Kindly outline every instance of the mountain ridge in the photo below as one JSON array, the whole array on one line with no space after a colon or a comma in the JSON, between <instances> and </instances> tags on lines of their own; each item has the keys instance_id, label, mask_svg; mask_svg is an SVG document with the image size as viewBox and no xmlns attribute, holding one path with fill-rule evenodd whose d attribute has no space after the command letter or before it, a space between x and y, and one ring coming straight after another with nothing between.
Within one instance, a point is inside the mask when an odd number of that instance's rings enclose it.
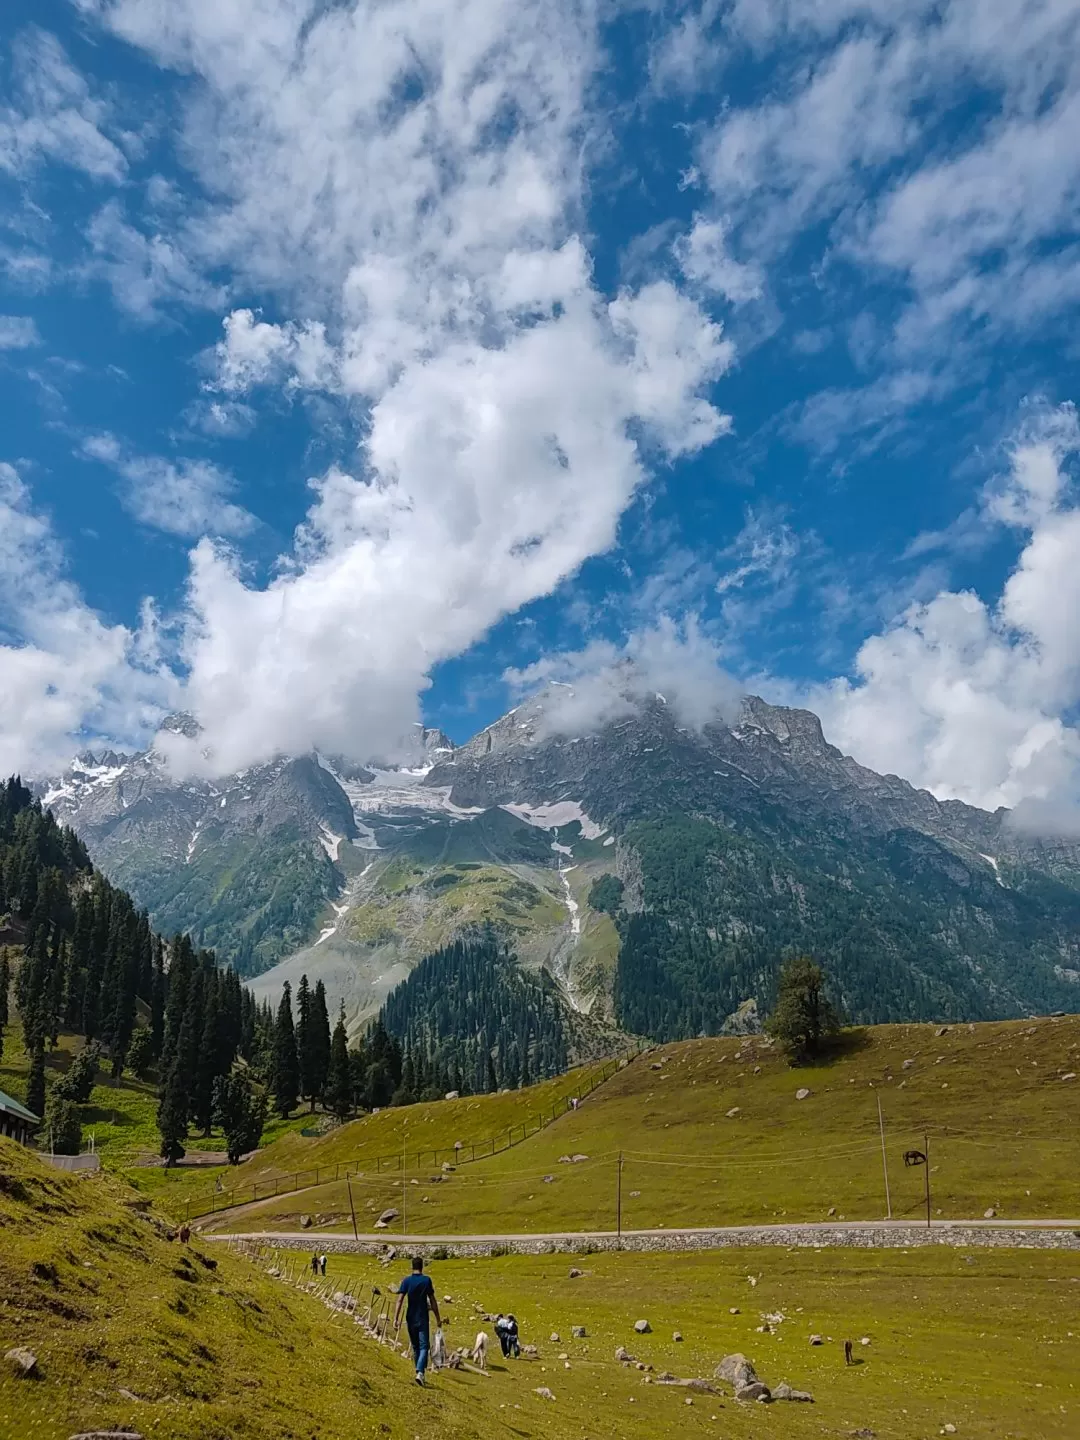
<instances>
[{"instance_id":1,"label":"mountain ridge","mask_svg":"<svg viewBox=\"0 0 1080 1440\"><path fill-rule=\"evenodd\" d=\"M549 686L459 745L422 727L405 762L357 764L319 755L277 760L227 778L174 782L157 752L83 756L41 795L85 840L103 867L147 905L159 926L187 928L254 979L256 993L321 967L358 1025L423 956L474 928L495 925L526 967L549 968L572 1007L669 1039L691 1026L713 1032L749 998L768 1004L777 967L793 944L816 951L835 970L842 999L855 1018L971 1018L1077 1005L1080 994L1080 845L1022 832L1005 809L990 813L871 771L827 742L818 716L747 695L735 716L691 729L662 695L628 703L600 726L564 734L578 701L571 687ZM591 885L607 873L622 881L622 902L615 912L590 905ZM885 988L879 1004L866 977L873 973Z\"/></svg>"}]
</instances>

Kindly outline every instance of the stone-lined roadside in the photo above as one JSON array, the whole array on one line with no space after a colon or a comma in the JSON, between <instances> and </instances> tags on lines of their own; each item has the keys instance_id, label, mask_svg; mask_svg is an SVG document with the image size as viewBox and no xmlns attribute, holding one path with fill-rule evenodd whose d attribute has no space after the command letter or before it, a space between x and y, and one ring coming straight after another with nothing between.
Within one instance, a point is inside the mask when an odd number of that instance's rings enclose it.
<instances>
[{"instance_id":1,"label":"stone-lined roadside","mask_svg":"<svg viewBox=\"0 0 1080 1440\"><path fill-rule=\"evenodd\" d=\"M857 1224L731 1227L720 1229L659 1230L624 1232L621 1237L612 1232L589 1232L525 1236L385 1236L325 1234L314 1229L303 1232L249 1232L242 1235L204 1234L202 1238L220 1242L251 1241L283 1248L328 1253L362 1253L378 1257L390 1249L403 1250L445 1251L446 1258L471 1258L511 1253L524 1255L593 1253L606 1251L669 1252L774 1246L790 1248L867 1248L912 1249L936 1244L965 1249L974 1247L1080 1250L1080 1227L990 1225L981 1223L935 1222L932 1227L882 1222L875 1224Z\"/></svg>"}]
</instances>

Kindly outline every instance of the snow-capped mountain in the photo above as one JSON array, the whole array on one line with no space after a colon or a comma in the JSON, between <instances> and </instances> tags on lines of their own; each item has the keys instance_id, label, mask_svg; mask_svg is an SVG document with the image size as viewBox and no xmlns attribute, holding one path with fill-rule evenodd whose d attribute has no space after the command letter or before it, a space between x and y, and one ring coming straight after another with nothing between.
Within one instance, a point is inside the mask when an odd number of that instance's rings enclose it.
<instances>
[{"instance_id":1,"label":"snow-capped mountain","mask_svg":"<svg viewBox=\"0 0 1080 1440\"><path fill-rule=\"evenodd\" d=\"M766 1002L783 954L806 949L826 960L853 1019L957 1017L1071 1007L1080 1001L1080 855L1077 844L1033 839L1012 828L1009 815L936 799L895 776L878 776L827 744L816 716L747 697L734 721L690 729L661 695L638 701L608 723L567 735L567 694L551 686L458 748L437 731L420 731L406 764L352 764L322 755L283 759L220 780L176 783L157 753L85 755L41 790L47 803L83 836L98 864L149 908L159 929L190 929L275 996L283 979L319 973L356 1019L368 1014L424 954L480 923L498 927L526 966L546 965L573 1006L657 1035L714 1030L751 995Z\"/></svg>"}]
</instances>

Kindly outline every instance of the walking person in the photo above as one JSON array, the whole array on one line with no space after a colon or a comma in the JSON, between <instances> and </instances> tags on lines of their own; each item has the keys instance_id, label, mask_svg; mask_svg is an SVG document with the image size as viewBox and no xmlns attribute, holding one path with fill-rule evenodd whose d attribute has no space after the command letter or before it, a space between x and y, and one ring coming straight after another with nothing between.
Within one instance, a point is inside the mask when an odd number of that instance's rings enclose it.
<instances>
[{"instance_id":1,"label":"walking person","mask_svg":"<svg viewBox=\"0 0 1080 1440\"><path fill-rule=\"evenodd\" d=\"M315 1253L312 1254L310 1265L312 1274L316 1276L319 1274L319 1256Z\"/></svg>"},{"instance_id":2,"label":"walking person","mask_svg":"<svg viewBox=\"0 0 1080 1440\"><path fill-rule=\"evenodd\" d=\"M323 1253L319 1258L319 1263L321 1274L325 1278L327 1271L327 1256Z\"/></svg>"},{"instance_id":3,"label":"walking person","mask_svg":"<svg viewBox=\"0 0 1080 1440\"><path fill-rule=\"evenodd\" d=\"M400 1282L394 1325L395 1334L399 1329L403 1307L406 1307L406 1324L416 1366L415 1382L423 1387L430 1348L428 1309L434 1314L437 1326L441 1326L441 1318L432 1282L423 1272L423 1257L415 1256L412 1261L412 1272Z\"/></svg>"}]
</instances>

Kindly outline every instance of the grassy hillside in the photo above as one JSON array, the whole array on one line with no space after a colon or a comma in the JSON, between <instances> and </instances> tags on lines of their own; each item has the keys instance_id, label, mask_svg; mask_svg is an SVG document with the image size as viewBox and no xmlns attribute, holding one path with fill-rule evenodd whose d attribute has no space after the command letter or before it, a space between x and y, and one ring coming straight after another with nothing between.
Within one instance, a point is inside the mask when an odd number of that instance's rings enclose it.
<instances>
[{"instance_id":1,"label":"grassy hillside","mask_svg":"<svg viewBox=\"0 0 1080 1440\"><path fill-rule=\"evenodd\" d=\"M993 1208L1000 1217L1080 1217L1080 1077L1080 1043L1080 1016L955 1027L889 1026L845 1033L842 1052L826 1063L794 1069L762 1037L681 1042L640 1057L554 1125L503 1154L477 1162L432 1186L430 1166L415 1170L417 1201L408 1212L410 1233L505 1233L614 1228L617 1156L623 1154L622 1221L625 1228L883 1217L886 1211L877 1102L882 1101L893 1216L919 1219L924 1213L924 1168L903 1166L903 1152L929 1141L933 1215L974 1218ZM349 1223L346 1190L342 1183L265 1203L236 1219L235 1229L295 1228L299 1213L322 1214L341 1227ZM364 1212L381 1209L401 1193L400 1178L367 1177L352 1188ZM432 1105L423 1120L428 1143L453 1143L457 1115ZM334 1141L344 1159L350 1141L345 1130ZM560 1163L560 1156L587 1155L576 1164Z\"/></svg>"},{"instance_id":2,"label":"grassy hillside","mask_svg":"<svg viewBox=\"0 0 1080 1440\"><path fill-rule=\"evenodd\" d=\"M88 1146L91 1135L105 1165L116 1170L137 1165L140 1160L159 1155L160 1137L156 1122L158 1098L155 1080L139 1080L127 1074L117 1082L102 1072L87 1104L79 1107L84 1131L84 1146ZM28 1072L28 1063L20 1027L17 1022L5 1030L3 1055L0 1059L0 1089L25 1103ZM61 1033L57 1049L45 1052L47 1084L60 1077L68 1068L83 1043L82 1037ZM263 1144L267 1144L310 1123L310 1117L300 1113L287 1121L271 1116L264 1131ZM217 1130L207 1139L194 1135L186 1142L188 1151L223 1151L225 1142Z\"/></svg>"},{"instance_id":3,"label":"grassy hillside","mask_svg":"<svg viewBox=\"0 0 1080 1440\"><path fill-rule=\"evenodd\" d=\"M0 1366L0 1440L64 1440L75 1432L126 1427L167 1440L282 1440L308 1437L414 1436L417 1431L470 1436L484 1433L452 1390L411 1395L404 1365L376 1346L361 1345L356 1331L330 1325L324 1308L263 1276L227 1253L167 1241L163 1223L130 1207L131 1190L107 1175L73 1178L51 1171L11 1142L0 1139L0 1352L27 1346L38 1358L40 1379L15 1379L9 1365Z\"/></svg>"},{"instance_id":4,"label":"grassy hillside","mask_svg":"<svg viewBox=\"0 0 1080 1440\"><path fill-rule=\"evenodd\" d=\"M671 1434L744 1440L771 1434L797 1440L856 1433L894 1440L936 1436L948 1424L967 1440L1070 1440L1076 1434L1075 1335L1080 1332L1080 1287L1059 1254L1034 1252L831 1253L742 1252L724 1255L595 1255L579 1261L585 1275L572 1281L566 1256L432 1265L452 1345L473 1339L482 1310L512 1309L539 1358L507 1363L494 1353L488 1378L465 1372L439 1374L424 1393L412 1386L409 1366L313 1299L218 1245L169 1242L162 1222L130 1206L131 1191L107 1175L77 1178L46 1171L35 1157L0 1139L0 1354L18 1344L38 1356L38 1379L16 1379L9 1365L0 1366L0 1440L64 1440L78 1431L129 1428L160 1440L365 1440L369 1437L532 1437L536 1440L649 1440ZM751 1356L766 1381L810 1389L815 1405L739 1405L729 1394L695 1394L658 1383L662 1374L709 1376L721 1355L737 1349ZM363 1258L335 1259L330 1278L341 1286L394 1285L400 1272ZM640 1371L613 1361L620 1343L654 1370ZM840 1345L854 1338L860 1364L845 1368ZM769 1311L786 1317L769 1336L756 1330ZM649 1318L653 1334L634 1334L637 1318ZM570 1326L585 1325L584 1339L571 1339Z\"/></svg>"},{"instance_id":5,"label":"grassy hillside","mask_svg":"<svg viewBox=\"0 0 1080 1440\"><path fill-rule=\"evenodd\" d=\"M600 1062L577 1067L560 1077L509 1093L484 1095L383 1110L338 1127L321 1137L303 1137L295 1125L238 1167L222 1167L219 1173L222 1186L241 1195L252 1184L290 1178L298 1172L347 1162L375 1167L377 1157L396 1156L407 1150L410 1168L415 1166L417 1152L452 1148L459 1139L466 1147L498 1137L502 1143L511 1127L537 1123L537 1118L563 1106L564 1098L588 1087L603 1067ZM127 1175L144 1192L153 1194L178 1212L185 1201L198 1205L215 1191L211 1182L194 1170L130 1170ZM509 1153L524 1153L520 1145Z\"/></svg>"}]
</instances>

